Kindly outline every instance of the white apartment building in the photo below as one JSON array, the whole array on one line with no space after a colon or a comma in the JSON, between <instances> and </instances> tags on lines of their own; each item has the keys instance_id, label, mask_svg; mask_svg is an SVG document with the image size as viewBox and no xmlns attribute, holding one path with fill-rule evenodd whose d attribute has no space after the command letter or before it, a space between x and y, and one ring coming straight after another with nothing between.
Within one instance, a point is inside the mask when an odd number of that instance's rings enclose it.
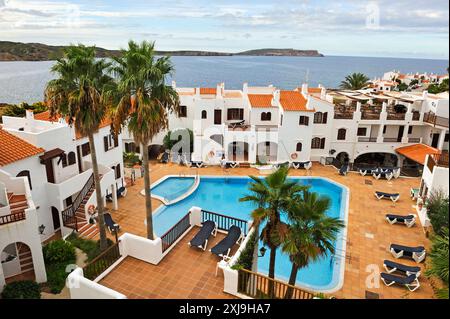
<instances>
[{"instance_id":1,"label":"white apartment building","mask_svg":"<svg viewBox=\"0 0 450 319\"><path fill-rule=\"evenodd\" d=\"M93 180L93 174L88 139L80 134L63 119L51 121L47 112L35 115L28 111L25 118L3 117L3 124L0 130L2 136L0 146L0 251L7 250L2 255L3 277L0 271L0 288L4 279L27 271L28 270L11 266L5 273L5 260L20 256L21 248L17 245L17 254L13 255L14 249L10 247L16 243L25 243L32 252L34 265L41 261L41 242L48 240L58 233L64 237L75 231L83 237L91 238L98 233L97 225L89 223L90 215L88 211L89 206L96 205L96 195ZM94 135L104 201L107 194L112 194L113 206L117 209L117 189L124 185L122 139L113 137L110 132L109 122L105 121L98 132ZM45 280L45 267L43 276L40 272L40 266L34 266L36 280ZM25 215L21 209L25 208Z\"/></svg>"},{"instance_id":2,"label":"white apartment building","mask_svg":"<svg viewBox=\"0 0 450 319\"><path fill-rule=\"evenodd\" d=\"M448 132L449 104L448 93L434 94L409 92L374 92L370 90L350 91L328 90L322 87L308 88L307 84L292 91L281 90L272 86L262 87L254 87L244 84L242 90L226 90L224 84L220 84L215 88L176 88L179 94L182 107L182 117L170 116L169 123L170 131L179 128L188 128L194 131L194 148L191 160L204 162L212 165L220 163L221 159L243 163L268 163L322 161L322 162L341 161L346 158L356 165L367 164L390 165L403 167L416 164L422 167L425 163L425 156L418 161L407 156L410 147L419 147L422 153L431 154L444 150L448 151ZM150 149L157 145L162 145L163 138L167 132L163 132L152 141ZM124 133L124 144L133 142L129 134Z\"/></svg>"}]
</instances>

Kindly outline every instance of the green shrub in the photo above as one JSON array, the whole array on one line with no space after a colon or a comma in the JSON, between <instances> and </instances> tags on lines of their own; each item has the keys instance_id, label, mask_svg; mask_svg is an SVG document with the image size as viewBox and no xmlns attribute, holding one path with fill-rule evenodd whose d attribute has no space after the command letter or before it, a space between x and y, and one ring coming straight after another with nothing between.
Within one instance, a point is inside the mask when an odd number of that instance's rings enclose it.
<instances>
[{"instance_id":1,"label":"green shrub","mask_svg":"<svg viewBox=\"0 0 450 319\"><path fill-rule=\"evenodd\" d=\"M50 264L46 265L47 281L47 285L49 288L51 293L56 294L60 293L63 288L64 288L67 276L70 274L66 271L67 267L70 263L58 263L56 264Z\"/></svg>"},{"instance_id":2,"label":"green shrub","mask_svg":"<svg viewBox=\"0 0 450 319\"><path fill-rule=\"evenodd\" d=\"M245 269L250 270L252 269L253 261L253 254L255 246L256 234L256 232L253 232L248 241L246 246L239 257L236 263L233 267L233 269Z\"/></svg>"},{"instance_id":3,"label":"green shrub","mask_svg":"<svg viewBox=\"0 0 450 319\"><path fill-rule=\"evenodd\" d=\"M17 281L11 283L4 286L4 289L1 295L3 299L41 299L40 285L33 281Z\"/></svg>"},{"instance_id":4,"label":"green shrub","mask_svg":"<svg viewBox=\"0 0 450 319\"><path fill-rule=\"evenodd\" d=\"M123 155L124 163L128 165L128 166L132 166L137 163L141 164L142 162L139 158L138 154L134 153L128 153L124 152Z\"/></svg>"},{"instance_id":5,"label":"green shrub","mask_svg":"<svg viewBox=\"0 0 450 319\"><path fill-rule=\"evenodd\" d=\"M448 299L449 297L449 232L448 228L443 228L440 233L435 235L432 240L432 247L431 251L429 255L430 263L429 261L430 267L426 270L426 275L430 277L435 277L440 279L444 283L444 287L437 290L437 294L438 298L443 299Z\"/></svg>"},{"instance_id":6,"label":"green shrub","mask_svg":"<svg viewBox=\"0 0 450 319\"><path fill-rule=\"evenodd\" d=\"M99 241L95 241L81 238L75 233L73 233L67 237L67 241L71 243L76 247L81 250L86 254L88 258L88 262L92 260L98 256L101 253ZM109 239L107 239L108 243L108 247L112 245L113 243L114 242Z\"/></svg>"},{"instance_id":7,"label":"green shrub","mask_svg":"<svg viewBox=\"0 0 450 319\"><path fill-rule=\"evenodd\" d=\"M43 248L44 259L47 264L54 264L72 262L76 261L76 256L75 247L69 242L62 240L57 240L49 243Z\"/></svg>"},{"instance_id":8,"label":"green shrub","mask_svg":"<svg viewBox=\"0 0 450 319\"><path fill-rule=\"evenodd\" d=\"M431 193L426 202L426 206L428 211L428 216L435 232L440 233L443 228L449 228L449 214L448 210L449 202L449 198L444 192L440 191L435 192Z\"/></svg>"}]
</instances>

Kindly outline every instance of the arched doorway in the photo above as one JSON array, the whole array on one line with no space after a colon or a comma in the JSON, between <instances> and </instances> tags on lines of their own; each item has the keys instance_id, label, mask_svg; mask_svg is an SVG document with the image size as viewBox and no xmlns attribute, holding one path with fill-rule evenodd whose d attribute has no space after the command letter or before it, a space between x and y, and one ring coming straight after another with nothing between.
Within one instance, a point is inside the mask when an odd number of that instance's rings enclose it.
<instances>
[{"instance_id":1,"label":"arched doorway","mask_svg":"<svg viewBox=\"0 0 450 319\"><path fill-rule=\"evenodd\" d=\"M1 253L1 265L6 284L8 283L20 280L35 280L35 275L32 254L29 246L24 243L20 242L16 242L6 246Z\"/></svg>"},{"instance_id":2,"label":"arched doorway","mask_svg":"<svg viewBox=\"0 0 450 319\"><path fill-rule=\"evenodd\" d=\"M55 231L59 230L61 228L60 226L60 222L59 213L58 209L52 206L51 208L52 218L54 230Z\"/></svg>"},{"instance_id":3,"label":"arched doorway","mask_svg":"<svg viewBox=\"0 0 450 319\"><path fill-rule=\"evenodd\" d=\"M273 142L265 141L267 142L262 142L257 145L257 162L263 164L270 162L274 162L277 160L278 148L278 144L274 142Z\"/></svg>"},{"instance_id":4,"label":"arched doorway","mask_svg":"<svg viewBox=\"0 0 450 319\"><path fill-rule=\"evenodd\" d=\"M390 153L367 153L360 155L356 158L354 162L354 166L358 168L377 167L396 167L398 164L398 156L394 154Z\"/></svg>"},{"instance_id":5,"label":"arched doorway","mask_svg":"<svg viewBox=\"0 0 450 319\"><path fill-rule=\"evenodd\" d=\"M148 146L148 152L149 160L155 160L158 158L159 154L163 152L164 150L164 149L163 145L154 144Z\"/></svg>"},{"instance_id":6,"label":"arched doorway","mask_svg":"<svg viewBox=\"0 0 450 319\"><path fill-rule=\"evenodd\" d=\"M248 156L249 144L245 142L233 142L229 144L228 149L228 159L233 161L242 162L248 162Z\"/></svg>"}]
</instances>

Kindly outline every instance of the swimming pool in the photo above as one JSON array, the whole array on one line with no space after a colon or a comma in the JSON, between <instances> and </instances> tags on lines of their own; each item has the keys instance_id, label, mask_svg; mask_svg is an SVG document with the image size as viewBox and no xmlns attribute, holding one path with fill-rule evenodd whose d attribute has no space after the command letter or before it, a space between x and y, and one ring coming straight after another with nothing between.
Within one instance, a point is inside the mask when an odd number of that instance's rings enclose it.
<instances>
[{"instance_id":1,"label":"swimming pool","mask_svg":"<svg viewBox=\"0 0 450 319\"><path fill-rule=\"evenodd\" d=\"M172 201L180 197L186 193L194 185L195 181L195 177L169 177L157 183L151 189L152 195L155 195L168 201Z\"/></svg>"},{"instance_id":2,"label":"swimming pool","mask_svg":"<svg viewBox=\"0 0 450 319\"><path fill-rule=\"evenodd\" d=\"M162 206L154 213L154 228L157 235L161 236L183 217L184 217L194 205L205 210L246 220L251 220L250 215L254 207L252 203L244 202L239 202L239 199L248 193L248 183L252 180L247 177L201 177L200 184L194 193L183 200L170 206ZM340 233L335 244L336 250L336 256L326 256L298 272L297 285L318 291L331 292L339 289L343 279L343 271L345 263L345 258L338 257L345 255L344 239L346 235L345 228ZM328 179L311 177L306 178L300 177L289 177L304 185L309 185L311 190L330 197L332 202L327 215L338 218L347 221L348 189ZM175 177L170 177L159 182L155 190L159 189L161 195L168 197L162 192L166 189L174 194L177 188L181 191L186 189L186 179ZM291 263L287 255L278 250L276 261L276 278L287 281L291 270ZM258 260L258 272L268 274L269 253Z\"/></svg>"}]
</instances>

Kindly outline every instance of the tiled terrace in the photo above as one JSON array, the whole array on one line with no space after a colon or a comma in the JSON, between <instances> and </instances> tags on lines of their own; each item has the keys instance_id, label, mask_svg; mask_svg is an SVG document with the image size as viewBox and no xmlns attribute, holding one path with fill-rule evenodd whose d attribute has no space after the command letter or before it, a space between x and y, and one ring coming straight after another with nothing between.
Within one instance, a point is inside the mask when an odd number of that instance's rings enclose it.
<instances>
[{"instance_id":1,"label":"tiled terrace","mask_svg":"<svg viewBox=\"0 0 450 319\"><path fill-rule=\"evenodd\" d=\"M409 196L410 188L419 186L419 179L403 178L391 181L379 180L352 173L345 177L339 176L335 168L322 166L315 163L310 172L291 170L291 176L302 176L309 175L329 178L348 187L350 191L350 203L344 283L343 288L333 294L339 298L365 298L368 291L378 294L380 298L433 298L433 292L429 282L424 276L420 277L421 287L415 293L409 293L406 288L394 286L386 287L381 281L378 288L366 288L366 279L369 274L366 270L369 265L376 265L383 271L382 264L384 259L393 259L388 250L390 242L408 245L423 245L429 248L429 241L425 236L419 221L417 226L410 229L403 226L391 226L383 219L386 213L405 214L415 212L414 203ZM211 260L211 254L207 252L201 253L187 247L187 242L193 234L188 234L169 254L158 266L153 266L131 259L127 259L100 283L114 288L131 298L197 298L226 297L222 292L223 276L215 277L215 261ZM127 197L119 200L119 210L113 213L113 218L122 226L122 232L127 232L142 236L146 236L144 198L139 193L143 188L143 180L138 180L135 185L130 187ZM166 175L192 174L193 170L173 164L151 164L151 177L153 182ZM210 167L197 170L202 175L258 175L258 170L249 168L239 168L226 171L217 167ZM401 198L395 205L390 201L379 201L372 195L375 190L401 193ZM153 199L153 208L156 209L161 203ZM409 260L402 260L403 263L413 265ZM195 296L190 294L201 291L200 295ZM198 289L203 281L203 289Z\"/></svg>"}]
</instances>

